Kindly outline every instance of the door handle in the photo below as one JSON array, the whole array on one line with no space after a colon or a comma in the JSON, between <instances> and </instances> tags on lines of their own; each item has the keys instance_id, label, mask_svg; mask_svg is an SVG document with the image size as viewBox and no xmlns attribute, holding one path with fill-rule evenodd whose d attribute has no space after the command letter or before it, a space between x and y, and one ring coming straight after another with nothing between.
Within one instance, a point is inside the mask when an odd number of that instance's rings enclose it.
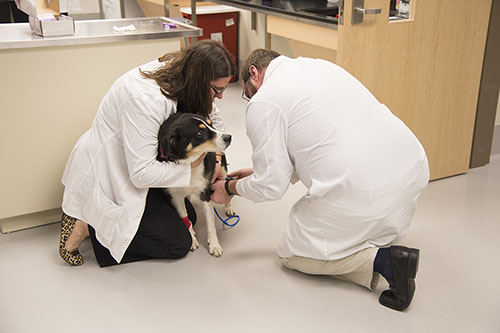
<instances>
[{"instance_id":1,"label":"door handle","mask_svg":"<svg viewBox=\"0 0 500 333\"><path fill-rule=\"evenodd\" d=\"M364 6L364 0L353 0L352 3L352 18L351 23L354 24L358 24L363 22L364 16L365 15L372 15L379 14L383 11L382 10L381 8L375 8L365 9Z\"/></svg>"},{"instance_id":2,"label":"door handle","mask_svg":"<svg viewBox=\"0 0 500 333\"><path fill-rule=\"evenodd\" d=\"M354 10L361 14L367 15L370 14L380 14L382 10L381 9L381 8L366 9L358 7L355 7Z\"/></svg>"}]
</instances>

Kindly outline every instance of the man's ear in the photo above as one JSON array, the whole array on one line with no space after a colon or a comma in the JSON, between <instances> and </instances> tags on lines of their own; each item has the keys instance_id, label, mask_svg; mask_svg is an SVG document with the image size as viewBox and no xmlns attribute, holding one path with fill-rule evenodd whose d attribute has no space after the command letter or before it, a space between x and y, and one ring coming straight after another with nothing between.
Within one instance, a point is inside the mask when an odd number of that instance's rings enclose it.
<instances>
[{"instance_id":1,"label":"man's ear","mask_svg":"<svg viewBox=\"0 0 500 333\"><path fill-rule=\"evenodd\" d=\"M249 68L250 79L257 80L258 80L258 77L259 73L256 67L254 66L256 65L251 65Z\"/></svg>"}]
</instances>

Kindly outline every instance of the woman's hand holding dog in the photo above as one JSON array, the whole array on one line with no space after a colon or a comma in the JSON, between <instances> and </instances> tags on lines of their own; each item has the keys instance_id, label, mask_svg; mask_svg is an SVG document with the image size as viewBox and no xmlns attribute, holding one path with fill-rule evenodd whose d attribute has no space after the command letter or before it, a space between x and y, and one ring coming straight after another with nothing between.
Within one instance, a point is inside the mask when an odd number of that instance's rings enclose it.
<instances>
[{"instance_id":1,"label":"woman's hand holding dog","mask_svg":"<svg viewBox=\"0 0 500 333\"><path fill-rule=\"evenodd\" d=\"M220 179L224 178L224 172L222 167L220 163L217 163L215 166L215 168L213 176L211 180L211 182L212 184L216 182L219 178Z\"/></svg>"},{"instance_id":2,"label":"woman's hand holding dog","mask_svg":"<svg viewBox=\"0 0 500 333\"><path fill-rule=\"evenodd\" d=\"M206 156L206 153L203 153L198 159L191 163L191 169L193 169L199 166L203 161Z\"/></svg>"}]
</instances>

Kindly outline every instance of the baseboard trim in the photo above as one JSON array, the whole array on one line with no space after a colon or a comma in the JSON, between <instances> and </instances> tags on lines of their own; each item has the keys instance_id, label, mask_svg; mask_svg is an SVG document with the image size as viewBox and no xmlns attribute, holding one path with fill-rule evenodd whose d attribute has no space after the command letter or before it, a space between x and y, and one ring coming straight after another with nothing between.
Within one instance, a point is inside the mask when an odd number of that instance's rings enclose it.
<instances>
[{"instance_id":1,"label":"baseboard trim","mask_svg":"<svg viewBox=\"0 0 500 333\"><path fill-rule=\"evenodd\" d=\"M496 155L500 155L500 124L499 124L494 127L493 139L492 142L491 156Z\"/></svg>"},{"instance_id":2,"label":"baseboard trim","mask_svg":"<svg viewBox=\"0 0 500 333\"><path fill-rule=\"evenodd\" d=\"M38 212L1 219L0 220L0 227L2 233L8 233L21 230L40 226L50 224L61 221L62 212L61 208L57 208Z\"/></svg>"}]
</instances>

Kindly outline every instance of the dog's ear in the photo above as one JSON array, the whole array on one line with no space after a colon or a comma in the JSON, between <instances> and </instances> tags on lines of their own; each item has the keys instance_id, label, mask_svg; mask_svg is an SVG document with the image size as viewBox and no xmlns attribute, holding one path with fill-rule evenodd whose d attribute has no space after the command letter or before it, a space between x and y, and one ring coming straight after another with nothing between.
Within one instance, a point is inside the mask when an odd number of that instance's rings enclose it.
<instances>
[{"instance_id":1,"label":"dog's ear","mask_svg":"<svg viewBox=\"0 0 500 333\"><path fill-rule=\"evenodd\" d=\"M158 143L157 160L161 162L166 161L166 155L164 146L160 140Z\"/></svg>"},{"instance_id":2,"label":"dog's ear","mask_svg":"<svg viewBox=\"0 0 500 333\"><path fill-rule=\"evenodd\" d=\"M157 160L162 161L174 161L175 159L175 152L180 141L180 137L178 135L172 134L164 137L159 140Z\"/></svg>"},{"instance_id":3,"label":"dog's ear","mask_svg":"<svg viewBox=\"0 0 500 333\"><path fill-rule=\"evenodd\" d=\"M175 117L171 116L171 117L161 125L158 134L158 138L157 161L167 161L171 151L170 144L170 139L173 134L172 123Z\"/></svg>"}]
</instances>

